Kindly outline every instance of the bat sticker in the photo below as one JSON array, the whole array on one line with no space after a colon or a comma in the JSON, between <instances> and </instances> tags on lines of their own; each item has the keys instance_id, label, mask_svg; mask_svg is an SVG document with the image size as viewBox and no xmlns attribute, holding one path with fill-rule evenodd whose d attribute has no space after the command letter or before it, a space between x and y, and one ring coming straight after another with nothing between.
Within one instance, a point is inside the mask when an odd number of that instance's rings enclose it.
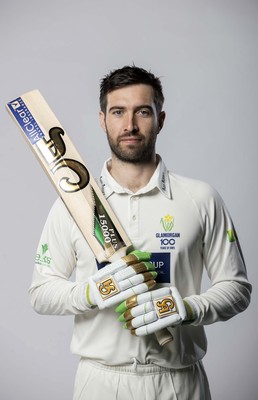
<instances>
[{"instance_id":1,"label":"bat sticker","mask_svg":"<svg viewBox=\"0 0 258 400\"><path fill-rule=\"evenodd\" d=\"M38 142L38 141L44 137L44 134L31 114L21 97L18 97L17 99L9 103L8 104L10 110L20 126L31 143L33 145Z\"/></svg>"}]
</instances>

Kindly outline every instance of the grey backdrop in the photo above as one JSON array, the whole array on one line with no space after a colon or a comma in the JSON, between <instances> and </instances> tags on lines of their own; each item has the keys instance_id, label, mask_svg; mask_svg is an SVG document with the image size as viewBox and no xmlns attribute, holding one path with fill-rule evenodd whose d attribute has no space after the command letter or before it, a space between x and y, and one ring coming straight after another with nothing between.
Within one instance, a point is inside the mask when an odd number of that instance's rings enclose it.
<instances>
[{"instance_id":1,"label":"grey backdrop","mask_svg":"<svg viewBox=\"0 0 258 400\"><path fill-rule=\"evenodd\" d=\"M1 131L0 159L1 165L1 231L0 330L1 334L0 381L0 398L4 400L25 399L71 399L74 377L78 360L69 350L73 321L72 317L39 316L31 308L27 292L31 278L35 251L44 222L56 194L19 132L4 109L4 104L28 90L39 87L90 166L93 173L97 175L104 159L109 155L107 144L98 122L98 88L100 78L110 70L133 62L148 69L161 76L165 91L167 119L159 139L158 150L174 172L207 181L217 188L227 204L236 225L246 260L250 279L254 286L252 304L246 312L225 323L219 323L206 328L210 348L204 361L209 377L214 400L253 400L257 398L258 388L257 333L256 313L257 295L257 142L258 0L95 0L54 0L50 1L24 0L0 0L1 73L0 78L1 105L0 109ZM204 278L204 289L208 282Z\"/></svg>"}]
</instances>

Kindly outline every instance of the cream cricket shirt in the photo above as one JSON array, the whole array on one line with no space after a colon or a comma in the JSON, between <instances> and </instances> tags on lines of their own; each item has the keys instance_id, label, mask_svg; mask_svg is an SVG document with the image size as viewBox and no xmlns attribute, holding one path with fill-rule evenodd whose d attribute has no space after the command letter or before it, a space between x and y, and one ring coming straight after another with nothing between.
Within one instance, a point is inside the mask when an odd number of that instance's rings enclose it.
<instances>
[{"instance_id":1,"label":"cream cricket shirt","mask_svg":"<svg viewBox=\"0 0 258 400\"><path fill-rule=\"evenodd\" d=\"M195 318L193 323L172 329L175 341L161 349L153 334L142 338L132 336L129 331L123 329L113 309L99 311L88 307L84 294L84 283L90 275L94 274L98 267L92 252L60 199L56 201L49 215L40 240L36 258L36 265L30 290L31 300L36 311L43 314L75 315L75 323L71 346L72 353L110 365L129 364L136 358L141 364L152 363L172 368L181 368L197 361L205 355L207 345L203 325L227 319L242 311L249 305L251 286L248 282L243 257L231 219L221 198L215 190L205 183L176 175L169 172L161 159L159 164L148 185L137 192L133 193L120 186L111 176L104 165L100 179L100 184L104 193L132 241L135 248L152 252L152 259L158 273L158 283L156 287L173 285L177 287L182 297L187 298L194 310ZM207 292L200 294L201 280L204 267L206 268L211 282L211 287ZM75 269L76 273L75 283L69 280Z\"/></svg>"}]
</instances>

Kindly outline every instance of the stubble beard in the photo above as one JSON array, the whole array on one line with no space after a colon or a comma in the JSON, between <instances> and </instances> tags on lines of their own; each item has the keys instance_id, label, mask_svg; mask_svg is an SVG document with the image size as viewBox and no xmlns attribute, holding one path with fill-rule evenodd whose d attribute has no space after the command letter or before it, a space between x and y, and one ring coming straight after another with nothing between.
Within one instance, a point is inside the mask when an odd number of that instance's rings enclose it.
<instances>
[{"instance_id":1,"label":"stubble beard","mask_svg":"<svg viewBox=\"0 0 258 400\"><path fill-rule=\"evenodd\" d=\"M147 142L145 137L139 133L130 132L114 141L106 129L108 142L111 150L114 156L121 161L134 164L143 164L152 161L153 157L155 153L156 134L154 131ZM123 148L121 139L126 137L134 137L142 140L137 144L127 145L126 148Z\"/></svg>"}]
</instances>

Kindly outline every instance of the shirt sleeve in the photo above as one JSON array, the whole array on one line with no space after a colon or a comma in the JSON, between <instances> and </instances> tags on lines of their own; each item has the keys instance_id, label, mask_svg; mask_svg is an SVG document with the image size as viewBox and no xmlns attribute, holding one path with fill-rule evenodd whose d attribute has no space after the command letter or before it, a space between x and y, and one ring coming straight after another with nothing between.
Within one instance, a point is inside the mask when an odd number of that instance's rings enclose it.
<instances>
[{"instance_id":1,"label":"shirt sleeve","mask_svg":"<svg viewBox=\"0 0 258 400\"><path fill-rule=\"evenodd\" d=\"M211 286L206 292L199 295L194 295L184 298L192 308L194 316L193 325L205 325L220 321L224 321L245 310L249 306L252 287L248 280L245 263L236 231L231 218L223 201L218 193L207 185L205 192L205 200L202 204L197 202L203 229L203 258L204 264L211 282Z\"/></svg>"},{"instance_id":2,"label":"shirt sleeve","mask_svg":"<svg viewBox=\"0 0 258 400\"><path fill-rule=\"evenodd\" d=\"M77 260L72 239L72 233L75 228L75 224L73 220L61 199L58 199L53 206L49 214L43 230L37 250L35 262L35 267L29 292L32 305L36 312L41 314L62 315L73 315L80 314L90 309L90 305L86 303L85 288L85 282L74 282L70 279L76 266Z\"/></svg>"}]
</instances>

